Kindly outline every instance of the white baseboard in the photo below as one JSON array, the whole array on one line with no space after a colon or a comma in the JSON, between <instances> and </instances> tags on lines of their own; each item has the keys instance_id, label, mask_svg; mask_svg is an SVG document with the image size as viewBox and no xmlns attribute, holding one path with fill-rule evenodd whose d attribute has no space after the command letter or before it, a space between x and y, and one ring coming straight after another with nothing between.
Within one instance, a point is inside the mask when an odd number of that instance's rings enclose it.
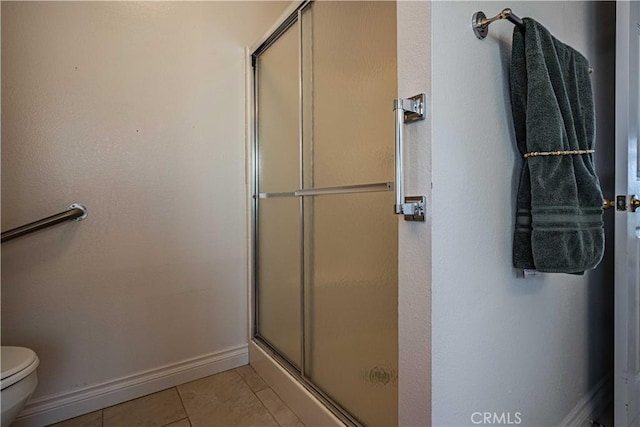
<instances>
[{"instance_id":1,"label":"white baseboard","mask_svg":"<svg viewBox=\"0 0 640 427\"><path fill-rule=\"evenodd\" d=\"M216 352L109 381L94 385L70 392L47 396L35 399L29 402L12 425L14 427L41 427L143 396L240 366L248 364L248 345L241 345Z\"/></svg>"},{"instance_id":2,"label":"white baseboard","mask_svg":"<svg viewBox=\"0 0 640 427\"><path fill-rule=\"evenodd\" d=\"M580 399L576 405L559 425L569 427L582 426L591 426L589 420L593 419L603 413L606 408L613 400L613 384L611 375L607 375L602 379L584 396Z\"/></svg>"}]
</instances>

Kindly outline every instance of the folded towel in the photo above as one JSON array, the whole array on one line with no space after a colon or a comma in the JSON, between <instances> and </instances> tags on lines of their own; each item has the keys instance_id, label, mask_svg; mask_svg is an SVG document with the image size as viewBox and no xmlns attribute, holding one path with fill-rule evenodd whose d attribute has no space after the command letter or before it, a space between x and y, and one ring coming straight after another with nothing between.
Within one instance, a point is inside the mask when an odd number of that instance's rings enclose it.
<instances>
[{"instance_id":1,"label":"folded towel","mask_svg":"<svg viewBox=\"0 0 640 427\"><path fill-rule=\"evenodd\" d=\"M533 19L523 18L524 26L514 28L511 65L511 99L516 138L520 153L563 151L565 155L536 155L524 159L518 195L513 250L513 263L516 268L533 269L543 272L580 273L596 267L602 258L604 250L602 195L598 179L594 170L592 154L569 154L565 151L592 150L594 146L595 117L588 61L577 51L554 38L547 29Z\"/></svg>"}]
</instances>

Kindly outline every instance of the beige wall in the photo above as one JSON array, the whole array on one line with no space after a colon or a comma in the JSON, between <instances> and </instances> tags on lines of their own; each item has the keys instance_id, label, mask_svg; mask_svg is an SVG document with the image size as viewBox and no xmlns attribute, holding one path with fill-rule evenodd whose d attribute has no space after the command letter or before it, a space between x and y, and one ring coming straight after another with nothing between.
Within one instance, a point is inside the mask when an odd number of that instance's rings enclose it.
<instances>
[{"instance_id":1,"label":"beige wall","mask_svg":"<svg viewBox=\"0 0 640 427\"><path fill-rule=\"evenodd\" d=\"M431 63L440 59L432 55L432 31L428 30L431 19L432 2L422 1L398 1L397 7L398 97L406 98L424 92L427 96L427 116L424 120L405 125L404 131L405 163L405 195L426 195L427 207L424 223L399 220L398 308L399 346L399 373L398 398L399 426L428 426L431 419L431 353L432 227L432 195L431 191L432 169L431 155L432 141L432 108L437 108L431 103L432 85Z\"/></svg>"},{"instance_id":2,"label":"beige wall","mask_svg":"<svg viewBox=\"0 0 640 427\"><path fill-rule=\"evenodd\" d=\"M36 399L76 390L172 363L247 344L245 170L245 47L257 40L287 6L287 2L2 2L2 230L64 210L70 203L79 202L89 207L89 219L79 223L68 223L2 245L2 344L34 348L41 361Z\"/></svg>"}]
</instances>

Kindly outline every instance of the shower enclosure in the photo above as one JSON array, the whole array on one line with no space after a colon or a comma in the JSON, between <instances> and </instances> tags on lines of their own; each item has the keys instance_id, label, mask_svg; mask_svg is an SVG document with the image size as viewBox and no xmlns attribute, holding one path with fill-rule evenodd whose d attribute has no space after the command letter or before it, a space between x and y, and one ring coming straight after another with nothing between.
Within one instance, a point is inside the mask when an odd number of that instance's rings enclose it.
<instances>
[{"instance_id":1,"label":"shower enclosure","mask_svg":"<svg viewBox=\"0 0 640 427\"><path fill-rule=\"evenodd\" d=\"M253 335L255 342L270 352L293 375L345 422L353 425L386 426L397 424L397 368L398 364L397 313L397 236L398 218L394 213L394 121L392 100L397 96L396 56L396 6L394 2L309 2L301 4L252 54L254 100L253 184Z\"/></svg>"}]
</instances>

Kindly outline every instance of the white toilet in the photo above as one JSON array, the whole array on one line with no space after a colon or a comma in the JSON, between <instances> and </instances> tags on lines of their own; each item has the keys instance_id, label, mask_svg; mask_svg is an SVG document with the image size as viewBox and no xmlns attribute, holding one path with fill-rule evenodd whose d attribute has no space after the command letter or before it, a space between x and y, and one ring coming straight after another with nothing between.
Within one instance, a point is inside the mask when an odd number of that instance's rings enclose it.
<instances>
[{"instance_id":1,"label":"white toilet","mask_svg":"<svg viewBox=\"0 0 640 427\"><path fill-rule=\"evenodd\" d=\"M39 364L39 360L35 352L27 348L19 347L2 346L0 355L1 375L0 383L1 419L0 425L4 427L9 426L24 406L35 390L37 383L36 369Z\"/></svg>"}]
</instances>

